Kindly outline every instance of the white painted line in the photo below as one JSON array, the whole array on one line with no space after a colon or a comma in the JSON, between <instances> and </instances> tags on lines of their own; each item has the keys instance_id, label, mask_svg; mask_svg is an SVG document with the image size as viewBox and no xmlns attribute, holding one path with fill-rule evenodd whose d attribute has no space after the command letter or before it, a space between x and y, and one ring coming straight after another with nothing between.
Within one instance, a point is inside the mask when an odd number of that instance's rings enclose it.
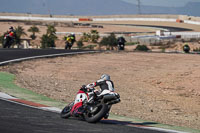
<instances>
[{"instance_id":1,"label":"white painted line","mask_svg":"<svg viewBox=\"0 0 200 133\"><path fill-rule=\"evenodd\" d=\"M60 109L55 107L40 107L41 109L54 112L59 113L63 110Z\"/></svg>"},{"instance_id":2,"label":"white painted line","mask_svg":"<svg viewBox=\"0 0 200 133\"><path fill-rule=\"evenodd\" d=\"M16 98L2 92L0 92L0 98L9 99L18 99Z\"/></svg>"},{"instance_id":3,"label":"white painted line","mask_svg":"<svg viewBox=\"0 0 200 133\"><path fill-rule=\"evenodd\" d=\"M190 133L188 132L177 131L175 130L167 129L154 127L137 127L139 128L152 130L165 132L170 133Z\"/></svg>"}]
</instances>

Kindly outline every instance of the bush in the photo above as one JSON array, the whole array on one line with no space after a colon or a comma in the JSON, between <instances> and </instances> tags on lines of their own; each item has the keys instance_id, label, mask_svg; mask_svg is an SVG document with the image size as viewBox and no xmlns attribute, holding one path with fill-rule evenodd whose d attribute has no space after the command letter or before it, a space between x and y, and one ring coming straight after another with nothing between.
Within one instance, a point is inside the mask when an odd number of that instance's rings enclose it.
<instances>
[{"instance_id":1,"label":"bush","mask_svg":"<svg viewBox=\"0 0 200 133\"><path fill-rule=\"evenodd\" d=\"M139 45L134 49L137 51L146 51L151 50L145 45Z\"/></svg>"},{"instance_id":2,"label":"bush","mask_svg":"<svg viewBox=\"0 0 200 133\"><path fill-rule=\"evenodd\" d=\"M137 42L127 42L124 44L130 46L133 45L137 45L139 43Z\"/></svg>"},{"instance_id":3,"label":"bush","mask_svg":"<svg viewBox=\"0 0 200 133\"><path fill-rule=\"evenodd\" d=\"M99 37L99 32L96 30L91 30L90 38L91 36L90 40L91 38L91 42L96 43L97 43L98 40L100 36Z\"/></svg>"},{"instance_id":4,"label":"bush","mask_svg":"<svg viewBox=\"0 0 200 133\"><path fill-rule=\"evenodd\" d=\"M81 41L85 42L89 42L90 38L90 34L84 32L82 38L81 36Z\"/></svg>"},{"instance_id":5,"label":"bush","mask_svg":"<svg viewBox=\"0 0 200 133\"><path fill-rule=\"evenodd\" d=\"M83 35L81 39L83 42L90 42L97 43L100 36L99 37L99 32L96 30L91 30L90 33L83 33Z\"/></svg>"},{"instance_id":6,"label":"bush","mask_svg":"<svg viewBox=\"0 0 200 133\"><path fill-rule=\"evenodd\" d=\"M111 35L107 37L103 37L100 43L100 45L109 46L112 50L114 49L112 48L117 46L117 39L114 33L111 33Z\"/></svg>"},{"instance_id":7,"label":"bush","mask_svg":"<svg viewBox=\"0 0 200 133\"><path fill-rule=\"evenodd\" d=\"M35 25L31 27L28 29L28 32L31 32L33 34L29 36L33 39L31 40L33 40L37 39L36 38L35 32L36 33L40 32L38 27L36 27Z\"/></svg>"},{"instance_id":8,"label":"bush","mask_svg":"<svg viewBox=\"0 0 200 133\"><path fill-rule=\"evenodd\" d=\"M200 48L196 48L192 50L195 52L200 52Z\"/></svg>"},{"instance_id":9,"label":"bush","mask_svg":"<svg viewBox=\"0 0 200 133\"><path fill-rule=\"evenodd\" d=\"M46 34L42 36L41 41L41 48L46 48L55 47L55 42L54 37L52 37L49 35Z\"/></svg>"},{"instance_id":10,"label":"bush","mask_svg":"<svg viewBox=\"0 0 200 133\"><path fill-rule=\"evenodd\" d=\"M88 49L92 50L98 45L89 45L82 48L87 49Z\"/></svg>"},{"instance_id":11,"label":"bush","mask_svg":"<svg viewBox=\"0 0 200 133\"><path fill-rule=\"evenodd\" d=\"M56 30L54 26L52 25L47 25L47 33L42 36L41 41L41 48L45 48L56 47L55 45L55 41L57 38L56 34Z\"/></svg>"},{"instance_id":12,"label":"bush","mask_svg":"<svg viewBox=\"0 0 200 133\"><path fill-rule=\"evenodd\" d=\"M82 41L80 39L77 43L78 48L81 49L83 46L84 45Z\"/></svg>"},{"instance_id":13,"label":"bush","mask_svg":"<svg viewBox=\"0 0 200 133\"><path fill-rule=\"evenodd\" d=\"M0 44L3 44L4 36L5 35L0 35Z\"/></svg>"}]
</instances>

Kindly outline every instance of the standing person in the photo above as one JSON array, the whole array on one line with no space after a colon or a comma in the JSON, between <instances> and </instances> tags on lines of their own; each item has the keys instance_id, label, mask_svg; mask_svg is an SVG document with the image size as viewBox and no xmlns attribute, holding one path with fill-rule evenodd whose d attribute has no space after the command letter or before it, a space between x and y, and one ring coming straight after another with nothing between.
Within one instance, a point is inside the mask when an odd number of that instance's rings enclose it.
<instances>
[{"instance_id":1,"label":"standing person","mask_svg":"<svg viewBox=\"0 0 200 133\"><path fill-rule=\"evenodd\" d=\"M100 87L100 93L104 91L104 90L108 90L112 92L114 92L114 84L112 80L110 79L110 75L106 74L103 74L100 78L100 79L93 83L88 85L87 88L92 88L98 86ZM111 105L109 105L109 109L108 113L103 117L106 119L109 117L109 112L111 108Z\"/></svg>"}]
</instances>

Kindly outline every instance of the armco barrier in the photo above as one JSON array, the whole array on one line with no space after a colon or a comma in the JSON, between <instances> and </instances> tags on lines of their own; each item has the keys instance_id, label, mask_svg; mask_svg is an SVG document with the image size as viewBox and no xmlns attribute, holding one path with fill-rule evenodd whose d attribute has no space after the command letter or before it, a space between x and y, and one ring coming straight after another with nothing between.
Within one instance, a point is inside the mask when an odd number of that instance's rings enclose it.
<instances>
[{"instance_id":1,"label":"armco barrier","mask_svg":"<svg viewBox=\"0 0 200 133\"><path fill-rule=\"evenodd\" d=\"M176 19L155 18L61 18L45 17L40 17L24 16L0 16L0 19L7 20L27 20L31 21L29 20L38 21L147 21L164 22L175 22L178 20ZM184 23L191 24L200 25L200 22L196 21L186 20L184 20Z\"/></svg>"}]
</instances>

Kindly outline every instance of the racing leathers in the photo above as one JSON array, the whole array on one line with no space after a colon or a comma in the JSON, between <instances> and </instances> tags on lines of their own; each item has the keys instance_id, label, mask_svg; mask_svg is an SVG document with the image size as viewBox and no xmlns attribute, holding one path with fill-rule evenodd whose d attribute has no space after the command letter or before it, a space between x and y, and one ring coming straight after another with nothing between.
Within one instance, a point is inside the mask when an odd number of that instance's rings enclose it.
<instances>
[{"instance_id":1,"label":"racing leathers","mask_svg":"<svg viewBox=\"0 0 200 133\"><path fill-rule=\"evenodd\" d=\"M100 92L99 93L101 93L105 90L110 90L108 91L114 92L114 84L111 80L107 80L101 79L99 80L97 80L97 81L93 83L88 85L87 88L92 88L98 86L100 87ZM112 105L110 105L109 104L108 109L109 110L108 113L103 117L106 119L108 118L109 114L109 112L110 110ZM99 92L95 92L97 93Z\"/></svg>"},{"instance_id":2,"label":"racing leathers","mask_svg":"<svg viewBox=\"0 0 200 133\"><path fill-rule=\"evenodd\" d=\"M105 80L102 79L98 80L95 82L91 84L90 83L90 87L94 87L99 86L100 88L100 92L104 91L102 90L107 90L114 91L114 85L112 81L110 80Z\"/></svg>"}]
</instances>

